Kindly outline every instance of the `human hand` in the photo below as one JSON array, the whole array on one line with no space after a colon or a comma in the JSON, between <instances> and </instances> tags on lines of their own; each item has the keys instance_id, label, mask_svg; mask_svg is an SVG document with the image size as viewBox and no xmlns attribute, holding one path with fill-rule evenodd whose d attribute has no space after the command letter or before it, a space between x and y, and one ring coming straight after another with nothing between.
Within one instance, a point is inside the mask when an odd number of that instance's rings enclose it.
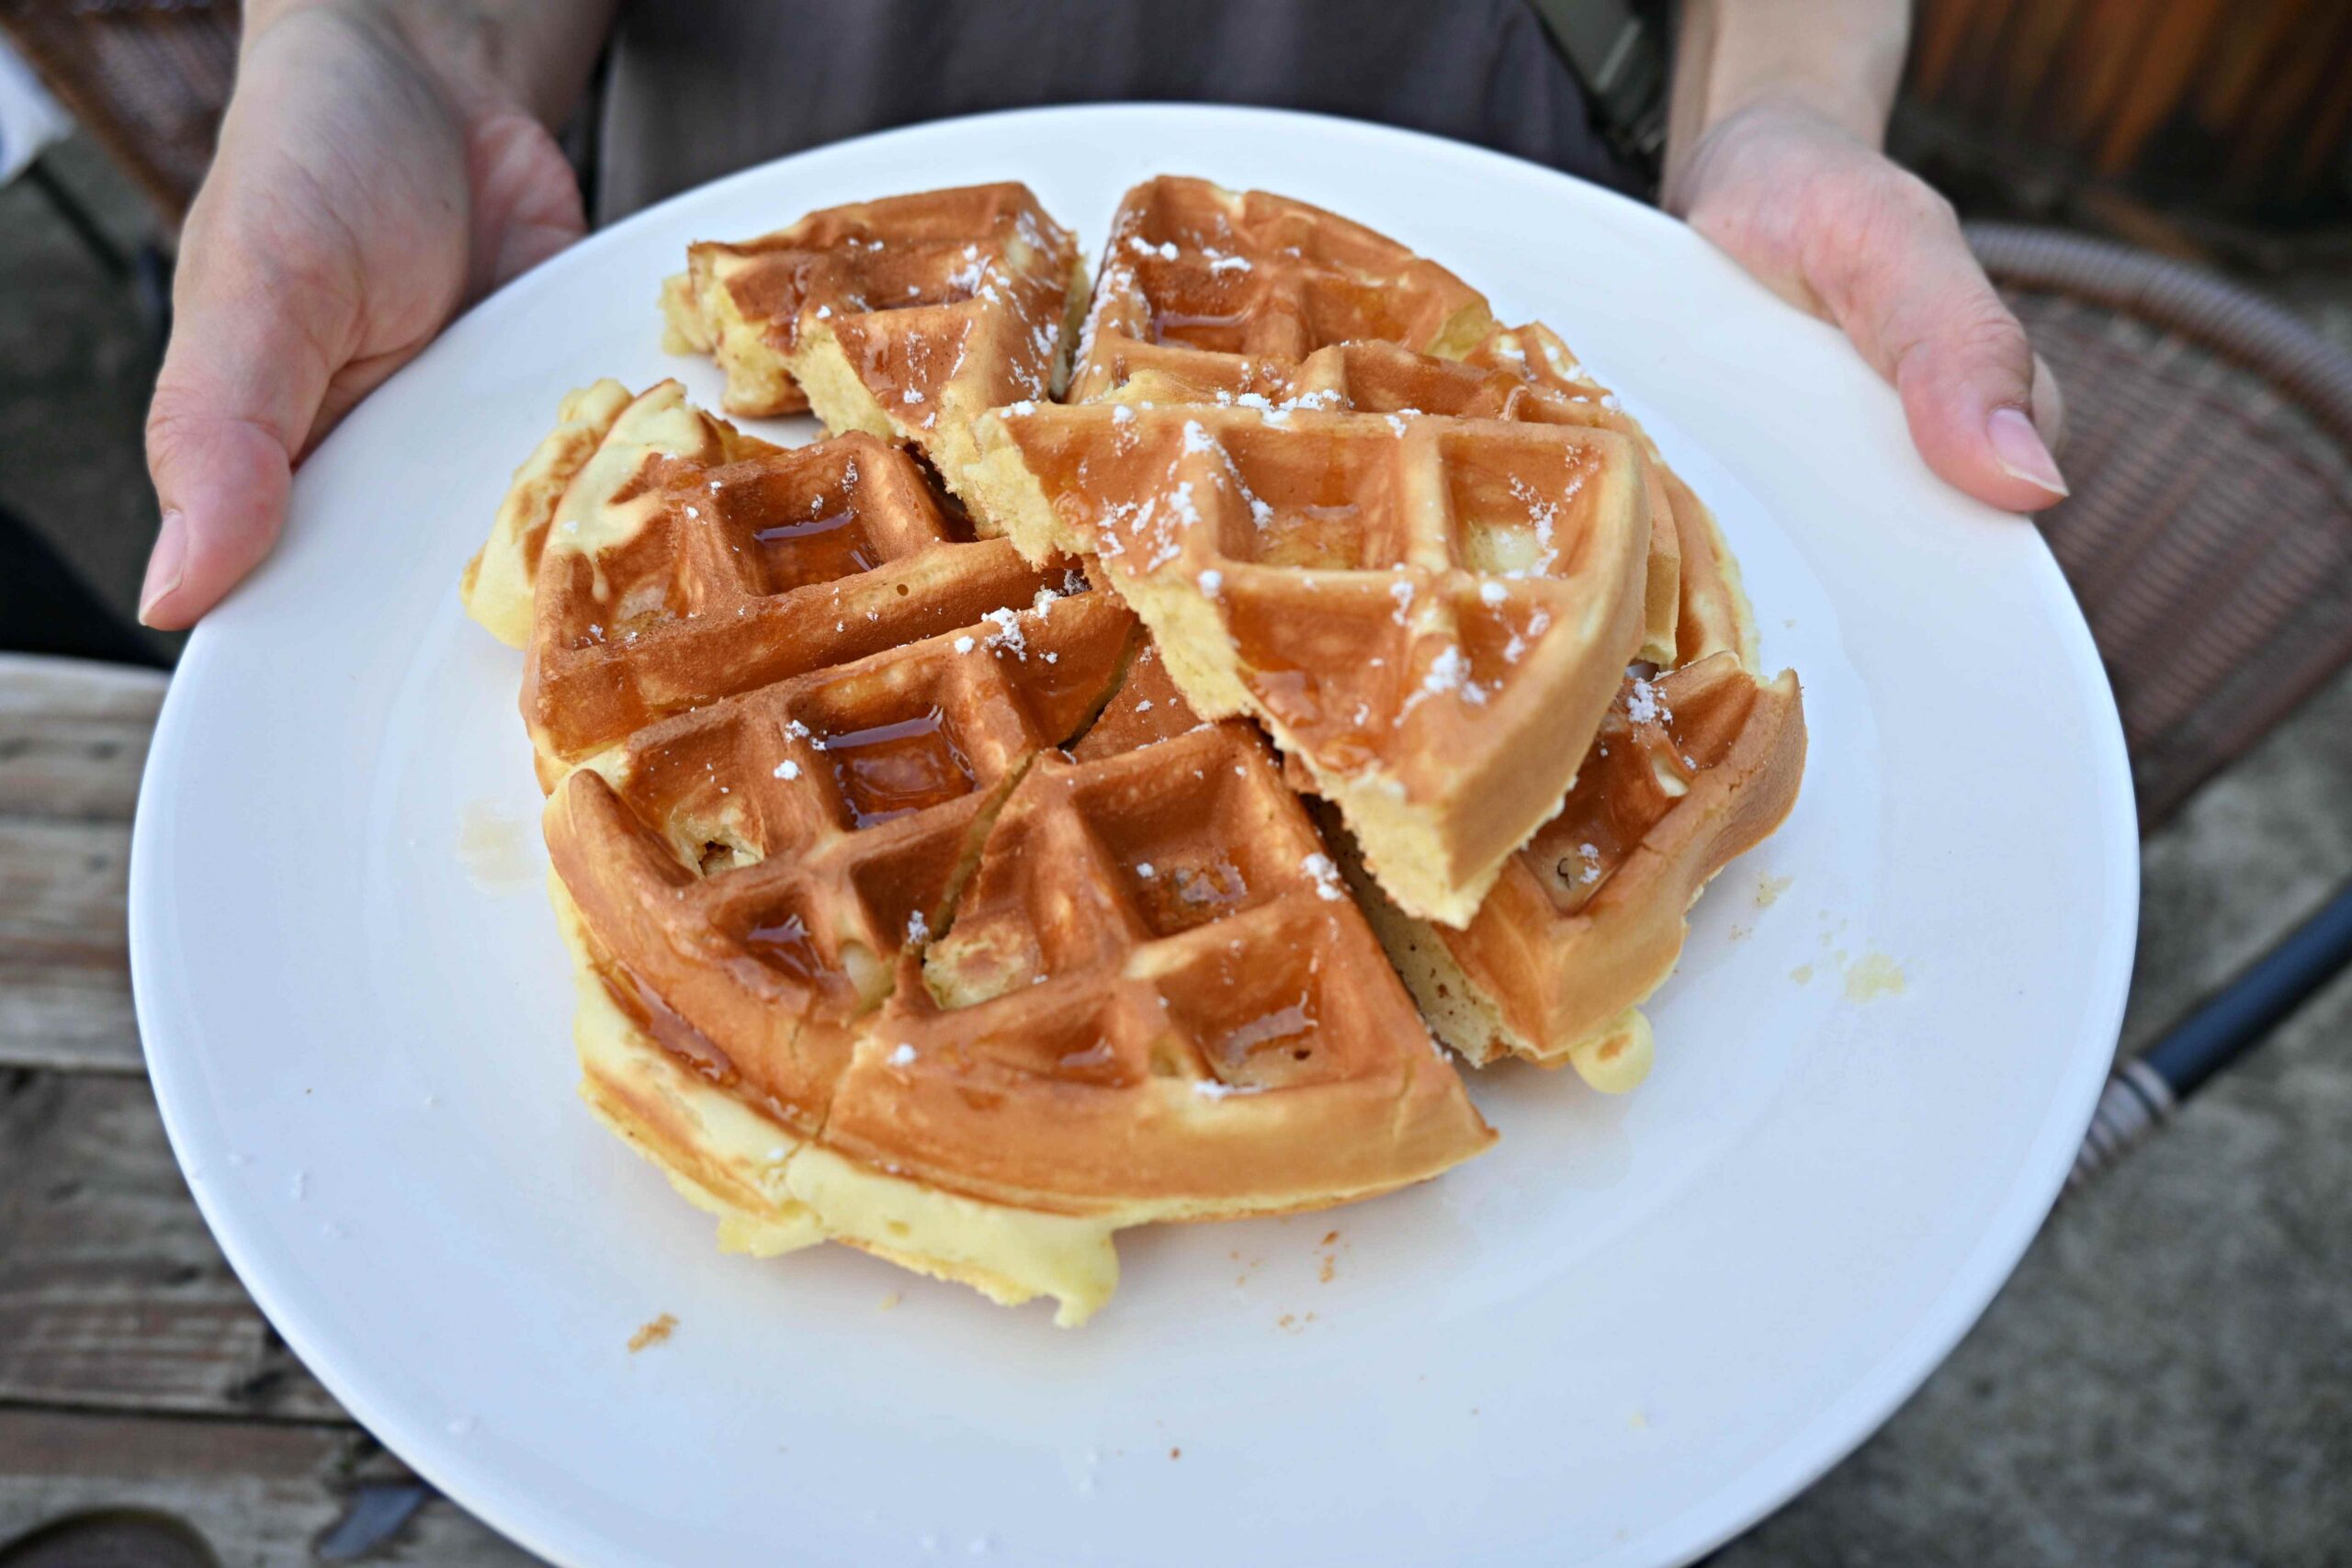
<instances>
[{"instance_id":1,"label":"human hand","mask_svg":"<svg viewBox=\"0 0 2352 1568\"><path fill-rule=\"evenodd\" d=\"M212 167L187 221L174 292L175 324L148 417L145 446L163 515L141 593L141 620L165 630L191 626L261 560L283 529L293 464L361 398L419 351L461 305L570 243L585 227L575 177L542 123L462 52L455 34L436 39L424 31L429 7L399 8L394 0L330 0L312 6L248 8L248 37Z\"/></svg>"},{"instance_id":2,"label":"human hand","mask_svg":"<svg viewBox=\"0 0 2352 1568\"><path fill-rule=\"evenodd\" d=\"M2051 505L2068 492L2052 453L2062 442L2064 412L2060 389L1968 250L1949 201L1832 119L1794 100L1766 96L1710 125L1668 183L1664 204L1779 295L1836 324L1901 395L1913 441L1933 471L1963 491L2008 511L2027 512Z\"/></svg>"}]
</instances>

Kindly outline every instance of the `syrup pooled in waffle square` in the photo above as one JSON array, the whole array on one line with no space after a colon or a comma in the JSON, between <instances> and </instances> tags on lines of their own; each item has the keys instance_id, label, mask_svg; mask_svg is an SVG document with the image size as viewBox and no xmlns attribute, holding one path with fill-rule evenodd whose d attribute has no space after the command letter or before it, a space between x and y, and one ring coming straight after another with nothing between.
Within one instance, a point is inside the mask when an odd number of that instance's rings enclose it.
<instances>
[{"instance_id":1,"label":"syrup pooled in waffle square","mask_svg":"<svg viewBox=\"0 0 2352 1568\"><path fill-rule=\"evenodd\" d=\"M952 489L970 455L970 423L989 407L1052 395L1061 378L1069 336L1085 299L1085 273L1071 235L1046 215L1025 186L1012 183L933 191L820 210L773 234L741 243L698 243L689 247L688 269L664 286L665 344L674 352L711 352L727 374L727 412L751 417L812 410L835 434L854 431L910 443L925 454Z\"/></svg>"},{"instance_id":2,"label":"syrup pooled in waffle square","mask_svg":"<svg viewBox=\"0 0 2352 1568\"><path fill-rule=\"evenodd\" d=\"M1066 548L1099 557L1103 576L1143 615L1184 694L1204 714L1256 716L1320 794L1338 803L1382 886L1408 912L1457 925L1468 921L1507 857L1556 808L1642 636L1648 531L1644 458L1630 440L1609 430L1489 421L1200 406L1095 405L1002 410L981 427L988 456L970 476L975 493L1035 559Z\"/></svg>"},{"instance_id":3,"label":"syrup pooled in waffle square","mask_svg":"<svg viewBox=\"0 0 2352 1568\"><path fill-rule=\"evenodd\" d=\"M1083 593L671 718L570 776L548 803L548 838L584 964L582 1042L590 1100L752 1251L836 1238L1011 1301L1056 1294L1064 1322L1082 1321L1116 1283L1111 1233L1125 1225L1344 1202L1432 1175L1491 1143L1306 818L1246 726L1203 726L1164 688L1158 721L1138 723L1151 658L1131 614L1110 594Z\"/></svg>"},{"instance_id":4,"label":"syrup pooled in waffle square","mask_svg":"<svg viewBox=\"0 0 2352 1568\"><path fill-rule=\"evenodd\" d=\"M530 647L521 705L539 753L543 781L663 714L974 622L989 611L1026 605L1065 573L1028 567L1004 541L978 541L939 505L916 463L899 449L861 434L784 451L745 435L692 406L676 382L663 382L637 399L607 381L568 399L560 425L518 473L491 540L468 574L468 604L498 635Z\"/></svg>"},{"instance_id":5,"label":"syrup pooled in waffle square","mask_svg":"<svg viewBox=\"0 0 2352 1568\"><path fill-rule=\"evenodd\" d=\"M1071 379L1070 400L1091 401L1160 359L1162 350L1204 352L1294 363L1328 344L1379 339L1445 357L1457 357L1492 333L1495 324L1484 298L1451 273L1366 227L1306 203L1264 192L1236 193L1201 179L1162 175L1130 189L1114 219Z\"/></svg>"},{"instance_id":6,"label":"syrup pooled in waffle square","mask_svg":"<svg viewBox=\"0 0 2352 1568\"><path fill-rule=\"evenodd\" d=\"M1650 1027L1638 1007L1672 972L1687 931L1686 913L1710 878L1776 829L1794 804L1803 772L1807 737L1797 678L1790 671L1762 683L1727 649L1661 676L1628 674L1560 811L1510 861L1468 928L1457 931L1408 919L1359 880L1373 923L1440 1037L1477 1064L1508 1053L1549 1066L1568 1061L1594 1087L1617 1093L1639 1084L1654 1055Z\"/></svg>"}]
</instances>

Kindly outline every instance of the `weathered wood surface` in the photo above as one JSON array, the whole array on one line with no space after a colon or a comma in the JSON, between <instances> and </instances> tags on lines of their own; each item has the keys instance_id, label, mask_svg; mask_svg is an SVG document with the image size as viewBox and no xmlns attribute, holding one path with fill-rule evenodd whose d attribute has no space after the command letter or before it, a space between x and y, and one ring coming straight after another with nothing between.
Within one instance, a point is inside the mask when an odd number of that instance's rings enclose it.
<instances>
[{"instance_id":1,"label":"weathered wood surface","mask_svg":"<svg viewBox=\"0 0 2352 1568\"><path fill-rule=\"evenodd\" d=\"M255 1418L339 1419L341 1408L277 1339L235 1279L201 1221L171 1155L150 1091L142 1080L114 1076L16 1070L0 1078L0 1400L85 1408Z\"/></svg>"},{"instance_id":2,"label":"weathered wood surface","mask_svg":"<svg viewBox=\"0 0 2352 1568\"><path fill-rule=\"evenodd\" d=\"M165 679L157 672L69 660L0 655L0 1066L51 1066L90 1071L136 1072L141 1067L127 969L126 892L132 807Z\"/></svg>"},{"instance_id":3,"label":"weathered wood surface","mask_svg":"<svg viewBox=\"0 0 2352 1568\"><path fill-rule=\"evenodd\" d=\"M126 897L130 820L164 679L149 671L0 654L0 1558L53 1562L205 1562L266 1568L356 1560L507 1568L533 1560L422 1484L355 1425L277 1337L228 1269L179 1176L144 1077L127 976ZM149 1535L161 1519L205 1546L191 1555Z\"/></svg>"},{"instance_id":4,"label":"weathered wood surface","mask_svg":"<svg viewBox=\"0 0 2352 1568\"><path fill-rule=\"evenodd\" d=\"M421 1502L411 1473L355 1427L110 1416L32 1409L0 1409L0 1544L125 1509L163 1516L198 1536L222 1568L289 1568L341 1561L399 1562L444 1568L519 1568L537 1561L441 1497ZM119 1563L168 1562L160 1551L80 1560ZM397 1522L388 1539L380 1527Z\"/></svg>"}]
</instances>

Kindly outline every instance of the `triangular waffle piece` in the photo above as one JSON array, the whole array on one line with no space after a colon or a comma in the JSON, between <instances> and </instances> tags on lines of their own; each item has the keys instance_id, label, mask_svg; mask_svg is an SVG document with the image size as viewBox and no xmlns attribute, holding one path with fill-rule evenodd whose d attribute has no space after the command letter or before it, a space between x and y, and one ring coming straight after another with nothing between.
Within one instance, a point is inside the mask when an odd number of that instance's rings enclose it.
<instances>
[{"instance_id":1,"label":"triangular waffle piece","mask_svg":"<svg viewBox=\"0 0 2352 1568\"><path fill-rule=\"evenodd\" d=\"M764 238L740 243L699 243L689 246L688 269L664 285L665 345L674 352L712 352L727 375L726 410L748 417L812 410L834 434L855 431L910 443L927 456L952 489L969 457L970 423L989 407L1052 395L1064 367L1067 337L1083 308L1086 277L1072 236L1046 216L1026 186L1010 183L929 192L823 209Z\"/></svg>"},{"instance_id":2,"label":"triangular waffle piece","mask_svg":"<svg viewBox=\"0 0 2352 1568\"><path fill-rule=\"evenodd\" d=\"M1485 299L1448 271L1370 229L1308 204L1264 192L1235 193L1197 178L1161 175L1130 189L1114 216L1071 381L1071 400L1091 400L1159 361L1162 349L1200 351L1295 363L1329 343L1379 339L1446 357L1458 356L1489 335L1496 326Z\"/></svg>"},{"instance_id":3,"label":"triangular waffle piece","mask_svg":"<svg viewBox=\"0 0 2352 1568\"><path fill-rule=\"evenodd\" d=\"M1452 930L1406 918L1357 878L1375 929L1441 1038L1477 1064L1508 1053L1548 1066L1570 1062L1593 1087L1616 1093L1638 1085L1653 1059L1651 1031L1638 1006L1671 974L1687 931L1686 913L1710 877L1775 830L1793 805L1803 773L1806 739L1799 686L1792 671L1761 683L1727 650L1654 679L1628 676L1562 808L1510 862L1467 930Z\"/></svg>"},{"instance_id":4,"label":"triangular waffle piece","mask_svg":"<svg viewBox=\"0 0 2352 1568\"><path fill-rule=\"evenodd\" d=\"M1434 1175L1492 1141L1340 881L1335 864L1259 735L1244 723L1197 724L1169 694L1159 705L1165 737L1128 725L1037 758L998 817L947 932L923 953L920 986L903 986L868 1027L873 1043L836 1093L827 1139L869 1162L889 1162L983 1198L1096 1214L1111 1224L1286 1212L1362 1198Z\"/></svg>"},{"instance_id":5,"label":"triangular waffle piece","mask_svg":"<svg viewBox=\"0 0 2352 1568\"><path fill-rule=\"evenodd\" d=\"M1256 716L1345 816L1383 887L1418 917L1465 923L1506 859L1556 807L1641 637L1648 521L1642 456L1626 437L1603 430L1487 421L1101 403L1003 411L982 423L986 458L967 478L975 494L1035 557L1066 547L1097 555L1109 581L1141 612L1186 697L1204 714Z\"/></svg>"},{"instance_id":6,"label":"triangular waffle piece","mask_svg":"<svg viewBox=\"0 0 2352 1568\"><path fill-rule=\"evenodd\" d=\"M657 722L568 777L549 799L546 821L554 865L603 953L639 988L657 1036L675 1020L702 1039L685 1052L722 1080L749 1082L789 1132L816 1136L859 1020L888 995L898 953L945 922L956 881L996 808L1038 752L1075 735L1103 700L1134 639L1133 617L1111 597L1095 592L780 682Z\"/></svg>"},{"instance_id":7,"label":"triangular waffle piece","mask_svg":"<svg viewBox=\"0 0 2352 1568\"><path fill-rule=\"evenodd\" d=\"M651 727L560 786L547 811L548 839L584 969L581 1041L591 1103L724 1224L723 1240L757 1252L837 1239L1012 1302L1052 1293L1063 1322L1083 1321L1116 1284L1111 1233L1132 1224L1279 1212L1351 1201L1436 1174L1492 1142L1263 747L1246 725L1201 725L1166 692L1158 722L1087 726L1139 636L1114 596L1091 593L763 689Z\"/></svg>"},{"instance_id":8,"label":"triangular waffle piece","mask_svg":"<svg viewBox=\"0 0 2352 1568\"><path fill-rule=\"evenodd\" d=\"M1678 637L1681 563L1674 480L1644 431L1598 386L1576 392L1487 364L1442 359L1387 343L1355 342L1328 345L1298 362L1164 347L1104 396L1141 407L1202 403L1286 410L1404 413L1515 421L1612 430L1639 442L1650 462L1645 475L1651 521L1640 657L1667 666L1684 660ZM1544 328L1519 329L1555 342ZM1480 345L1487 354L1507 333Z\"/></svg>"},{"instance_id":9,"label":"triangular waffle piece","mask_svg":"<svg viewBox=\"0 0 2352 1568\"><path fill-rule=\"evenodd\" d=\"M694 408L676 382L663 382L635 400L610 380L568 398L558 428L518 472L492 538L467 574L468 607L501 638L530 648L521 702L546 781L662 715L1029 604L1067 573L1028 567L1004 540L977 541L938 505L916 463L902 451L863 434L782 451Z\"/></svg>"}]
</instances>

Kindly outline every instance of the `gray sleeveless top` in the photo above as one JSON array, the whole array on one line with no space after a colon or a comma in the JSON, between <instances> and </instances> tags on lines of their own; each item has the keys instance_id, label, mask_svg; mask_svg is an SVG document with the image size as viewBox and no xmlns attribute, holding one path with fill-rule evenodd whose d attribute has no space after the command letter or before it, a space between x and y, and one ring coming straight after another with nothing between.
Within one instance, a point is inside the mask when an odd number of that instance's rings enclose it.
<instances>
[{"instance_id":1,"label":"gray sleeveless top","mask_svg":"<svg viewBox=\"0 0 2352 1568\"><path fill-rule=\"evenodd\" d=\"M686 187L767 159L876 130L1000 108L1121 99L1229 103L1299 108L1398 125L1474 142L1630 189L1632 181L1591 128L1585 96L1526 0L638 0L625 6L613 41L594 184L598 221L608 221ZM1170 149L1170 168L1182 173L1182 149Z\"/></svg>"}]
</instances>

